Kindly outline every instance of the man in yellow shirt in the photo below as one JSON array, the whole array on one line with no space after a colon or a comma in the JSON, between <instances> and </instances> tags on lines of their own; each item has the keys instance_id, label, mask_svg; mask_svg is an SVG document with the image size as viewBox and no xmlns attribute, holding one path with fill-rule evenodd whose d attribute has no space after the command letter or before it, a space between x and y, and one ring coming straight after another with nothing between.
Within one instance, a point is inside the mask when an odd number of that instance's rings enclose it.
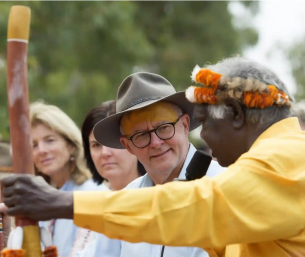
<instances>
[{"instance_id":1,"label":"man in yellow shirt","mask_svg":"<svg viewBox=\"0 0 305 257\"><path fill-rule=\"evenodd\" d=\"M78 192L70 193L57 191L49 187L42 180L28 176L14 176L3 180L5 203L8 207L8 213L14 215L23 215L34 219L73 218L76 225L85 227L103 233L107 236L133 242L144 242L174 246L194 246L203 248L212 256L236 257L241 256L274 256L278 257L305 256L305 133L301 131L297 118L291 117L290 109L291 99L283 82L272 72L258 64L241 58L231 58L212 66L207 66L203 69L196 67L192 75L194 82L202 83L203 87L191 87L186 92L186 98L193 102L198 103L194 115L202 124L201 136L208 144L221 165L228 166L227 170L214 178L205 177L191 182L176 182L154 187L116 192Z\"/></svg>"}]
</instances>

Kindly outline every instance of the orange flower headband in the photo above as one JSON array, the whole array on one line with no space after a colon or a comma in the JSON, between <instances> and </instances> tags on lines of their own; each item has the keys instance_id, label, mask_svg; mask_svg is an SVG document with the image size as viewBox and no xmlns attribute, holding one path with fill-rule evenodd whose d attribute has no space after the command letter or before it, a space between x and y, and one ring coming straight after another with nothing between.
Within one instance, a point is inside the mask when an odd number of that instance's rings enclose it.
<instances>
[{"instance_id":1,"label":"orange flower headband","mask_svg":"<svg viewBox=\"0 0 305 257\"><path fill-rule=\"evenodd\" d=\"M186 97L190 102L197 103L217 104L223 102L224 99L231 98L238 100L246 106L250 108L264 108L275 104L279 106L285 105L290 106L289 97L283 92L273 85L268 85L258 80L251 78L246 79L239 77L227 77L207 69L202 69L198 66L196 66L192 73L192 80L204 85L204 87L191 86L186 91Z\"/></svg>"}]
</instances>

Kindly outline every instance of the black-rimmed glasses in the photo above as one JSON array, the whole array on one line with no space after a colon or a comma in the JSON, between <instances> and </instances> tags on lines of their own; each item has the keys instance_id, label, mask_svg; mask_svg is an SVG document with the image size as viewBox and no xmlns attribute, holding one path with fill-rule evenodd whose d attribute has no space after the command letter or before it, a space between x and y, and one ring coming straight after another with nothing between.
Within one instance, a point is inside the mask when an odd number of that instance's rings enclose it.
<instances>
[{"instance_id":1,"label":"black-rimmed glasses","mask_svg":"<svg viewBox=\"0 0 305 257\"><path fill-rule=\"evenodd\" d=\"M138 148L143 148L149 145L151 141L151 133L153 132L162 140L167 140L171 138L175 135L175 126L176 124L180 119L183 115L182 115L178 117L178 118L175 122L167 123L162 124L154 129L147 131L143 132L139 132L130 137L126 136L125 137L130 140L131 140L134 146Z\"/></svg>"}]
</instances>

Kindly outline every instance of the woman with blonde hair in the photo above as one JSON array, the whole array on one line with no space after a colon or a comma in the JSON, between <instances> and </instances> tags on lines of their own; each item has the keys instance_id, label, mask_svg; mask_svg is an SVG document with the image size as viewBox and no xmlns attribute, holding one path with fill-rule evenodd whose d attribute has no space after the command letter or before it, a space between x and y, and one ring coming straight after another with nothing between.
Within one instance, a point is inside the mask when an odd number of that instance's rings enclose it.
<instances>
[{"instance_id":1,"label":"woman with blonde hair","mask_svg":"<svg viewBox=\"0 0 305 257\"><path fill-rule=\"evenodd\" d=\"M33 146L33 158L36 175L41 175L53 186L60 190L67 191L98 190L96 184L92 181L90 172L86 167L86 163L84 157L81 132L71 118L56 106L47 104L40 102L35 102L30 105L31 134ZM71 220L59 219L46 222L41 222L40 225L45 227L51 231L53 239L53 244L57 246L58 252L60 256L69 256L73 246L78 227L74 225Z\"/></svg>"}]
</instances>

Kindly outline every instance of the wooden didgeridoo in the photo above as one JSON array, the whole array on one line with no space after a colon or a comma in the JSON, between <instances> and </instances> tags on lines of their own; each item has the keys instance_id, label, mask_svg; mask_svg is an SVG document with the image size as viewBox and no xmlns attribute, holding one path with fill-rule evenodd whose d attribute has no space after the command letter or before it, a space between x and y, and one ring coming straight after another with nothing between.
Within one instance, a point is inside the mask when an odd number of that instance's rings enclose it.
<instances>
[{"instance_id":1,"label":"wooden didgeridoo","mask_svg":"<svg viewBox=\"0 0 305 257\"><path fill-rule=\"evenodd\" d=\"M27 79L27 54L30 24L30 19L31 13L30 8L23 6L13 6L10 11L8 25L7 48L7 90L11 139L13 163L13 173L25 173L34 174L34 166L32 158L32 149L30 133L29 106L29 101ZM20 217L16 218L16 225L23 227L23 243L22 248L26 250L26 257L42 257L40 243L40 239L38 223L34 221Z\"/></svg>"}]
</instances>

